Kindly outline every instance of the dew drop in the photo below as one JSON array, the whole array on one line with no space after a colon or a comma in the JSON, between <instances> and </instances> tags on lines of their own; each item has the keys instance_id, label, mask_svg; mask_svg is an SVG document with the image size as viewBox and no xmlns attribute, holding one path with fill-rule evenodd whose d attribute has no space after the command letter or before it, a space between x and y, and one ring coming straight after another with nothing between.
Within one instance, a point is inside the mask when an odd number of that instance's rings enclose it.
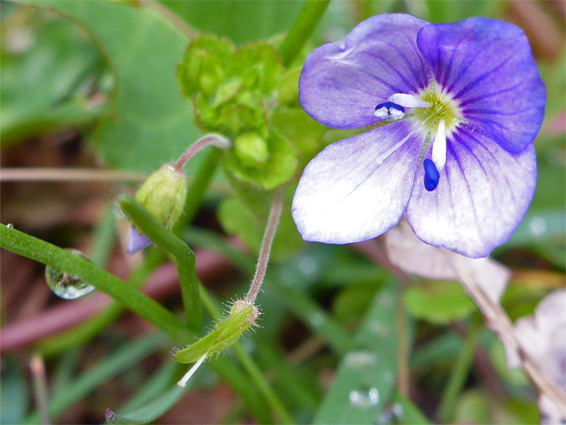
<instances>
[{"instance_id":1,"label":"dew drop","mask_svg":"<svg viewBox=\"0 0 566 425\"><path fill-rule=\"evenodd\" d=\"M396 403L384 410L377 418L376 425L387 425L392 423L394 419L399 419L403 414L403 410L400 404Z\"/></svg>"},{"instance_id":2,"label":"dew drop","mask_svg":"<svg viewBox=\"0 0 566 425\"><path fill-rule=\"evenodd\" d=\"M14 229L14 225L11 223L9 223L5 226L9 229Z\"/></svg>"},{"instance_id":3,"label":"dew drop","mask_svg":"<svg viewBox=\"0 0 566 425\"><path fill-rule=\"evenodd\" d=\"M376 364L377 360L377 356L373 353L369 351L355 351L348 354L344 360L347 367L358 369L362 369L366 368L371 367Z\"/></svg>"},{"instance_id":4,"label":"dew drop","mask_svg":"<svg viewBox=\"0 0 566 425\"><path fill-rule=\"evenodd\" d=\"M350 391L349 395L349 399L351 406L362 409L368 409L375 406L379 403L379 395L378 390L374 387L368 389L354 390Z\"/></svg>"},{"instance_id":5,"label":"dew drop","mask_svg":"<svg viewBox=\"0 0 566 425\"><path fill-rule=\"evenodd\" d=\"M86 282L72 276L70 276L66 273L48 266L47 265L45 272L45 276L47 284L53 293L61 298L68 300L76 299L87 295L93 291L95 287ZM72 249L68 249L69 252L80 257L87 259L80 251Z\"/></svg>"}]
</instances>

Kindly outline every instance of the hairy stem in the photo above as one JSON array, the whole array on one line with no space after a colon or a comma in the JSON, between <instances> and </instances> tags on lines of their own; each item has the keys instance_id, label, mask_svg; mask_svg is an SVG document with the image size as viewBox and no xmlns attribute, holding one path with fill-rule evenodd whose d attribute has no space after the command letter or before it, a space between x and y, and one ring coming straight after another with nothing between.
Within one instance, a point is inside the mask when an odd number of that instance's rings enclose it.
<instances>
[{"instance_id":1,"label":"hairy stem","mask_svg":"<svg viewBox=\"0 0 566 425\"><path fill-rule=\"evenodd\" d=\"M304 5L298 17L280 46L279 52L282 58L284 66L288 66L299 53L302 48L307 41L328 6L331 0L307 0Z\"/></svg>"},{"instance_id":2,"label":"hairy stem","mask_svg":"<svg viewBox=\"0 0 566 425\"><path fill-rule=\"evenodd\" d=\"M179 170L185 167L186 163L198 152L204 148L208 146L214 146L221 149L228 149L231 145L230 140L219 134L211 133L212 134L207 134L199 139L189 147L175 163L174 166Z\"/></svg>"},{"instance_id":3,"label":"hairy stem","mask_svg":"<svg viewBox=\"0 0 566 425\"><path fill-rule=\"evenodd\" d=\"M267 223L263 237L255 273L248 293L244 299L251 304L254 304L263 282L266 272L269 260L272 245L277 229L282 211L284 200L283 187L276 190L273 202L270 211Z\"/></svg>"}]
</instances>

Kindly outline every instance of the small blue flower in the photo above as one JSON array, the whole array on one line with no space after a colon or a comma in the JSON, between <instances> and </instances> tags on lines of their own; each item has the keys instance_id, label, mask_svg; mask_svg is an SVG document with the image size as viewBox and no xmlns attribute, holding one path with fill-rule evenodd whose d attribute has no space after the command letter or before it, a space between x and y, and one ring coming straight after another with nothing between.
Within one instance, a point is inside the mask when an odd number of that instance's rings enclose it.
<instances>
[{"instance_id":1,"label":"small blue flower","mask_svg":"<svg viewBox=\"0 0 566 425\"><path fill-rule=\"evenodd\" d=\"M414 233L425 243L449 249L470 257L484 257L510 237L527 210L535 190L537 170L533 142L543 120L546 93L524 33L514 25L484 18L472 18L458 23L433 25L409 15L390 14L373 17L359 24L345 39L319 47L308 56L299 81L300 102L309 115L324 125L341 129L354 129L381 123L386 124L328 146L306 166L293 200L293 217L304 240L340 244L369 240L382 234L397 224L405 213Z\"/></svg>"}]
</instances>

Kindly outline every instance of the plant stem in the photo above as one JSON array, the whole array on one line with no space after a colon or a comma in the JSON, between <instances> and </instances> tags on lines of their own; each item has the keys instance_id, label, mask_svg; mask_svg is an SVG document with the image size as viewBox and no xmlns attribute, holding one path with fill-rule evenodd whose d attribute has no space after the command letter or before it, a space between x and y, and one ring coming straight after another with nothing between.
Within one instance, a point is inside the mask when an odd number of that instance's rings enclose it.
<instances>
[{"instance_id":1,"label":"plant stem","mask_svg":"<svg viewBox=\"0 0 566 425\"><path fill-rule=\"evenodd\" d=\"M30 363L30 366L33 384L34 395L37 408L40 414L42 425L49 425L51 422L48 401L48 391L45 371L45 367L43 359L38 353L32 356Z\"/></svg>"},{"instance_id":2,"label":"plant stem","mask_svg":"<svg viewBox=\"0 0 566 425\"><path fill-rule=\"evenodd\" d=\"M119 198L119 203L124 212L128 215L133 224L138 228L162 249L175 255L180 286L185 312L186 322L188 327L196 332L200 331L201 323L201 307L199 291L199 284L196 275L195 257L193 252L187 244L172 233L165 230L153 217L148 211L136 202L133 198L123 196Z\"/></svg>"},{"instance_id":3,"label":"plant stem","mask_svg":"<svg viewBox=\"0 0 566 425\"><path fill-rule=\"evenodd\" d=\"M121 206L139 228L159 246L171 253L178 259L178 264L181 263L181 258L185 256L184 252L189 249L188 245L157 223L149 213L132 199L123 197L119 200ZM266 400L284 423L293 423L293 419L279 400L253 360L241 347L237 346L234 351L238 359ZM200 290L200 299L213 318L221 319L221 311L203 287L196 280L198 290ZM283 193L281 188L276 195L272 211L277 217L277 222L275 222L271 241L276 230L283 203ZM178 268L179 282L187 282L193 278L186 276L189 271L187 268ZM216 368L221 365L213 362ZM269 257L269 252L267 252L267 260ZM265 268L263 274L265 275Z\"/></svg>"},{"instance_id":4,"label":"plant stem","mask_svg":"<svg viewBox=\"0 0 566 425\"><path fill-rule=\"evenodd\" d=\"M189 334L186 329L173 314L158 303L140 292L112 274L98 267L90 261L73 254L63 249L14 229L11 229L0 223L0 247L22 256L52 267L67 273L94 286L99 290L107 294L136 314L157 327L181 344L188 342Z\"/></svg>"},{"instance_id":5,"label":"plant stem","mask_svg":"<svg viewBox=\"0 0 566 425\"><path fill-rule=\"evenodd\" d=\"M566 409L566 400L554 382L549 379L545 374L540 371L536 364L531 358L520 342L513 325L506 313L499 304L493 301L485 292L482 287L468 271L462 257L457 254L449 252L446 255L459 277L464 289L476 304L486 319L489 326L497 335L502 342L515 351L522 363L522 367L540 392L550 399L554 403L558 409Z\"/></svg>"},{"instance_id":6,"label":"plant stem","mask_svg":"<svg viewBox=\"0 0 566 425\"><path fill-rule=\"evenodd\" d=\"M3 168L0 173L0 181L36 181L45 182L49 181L62 182L72 181L73 182L109 182L132 181L139 182L144 181L147 177L146 173L97 169L77 168L35 168Z\"/></svg>"},{"instance_id":7,"label":"plant stem","mask_svg":"<svg viewBox=\"0 0 566 425\"><path fill-rule=\"evenodd\" d=\"M174 166L180 170L185 167L186 163L198 152L204 148L208 146L214 146L221 149L228 149L231 145L230 140L219 134L211 133L212 134L207 134L199 139L188 148L179 159L175 162Z\"/></svg>"},{"instance_id":8,"label":"plant stem","mask_svg":"<svg viewBox=\"0 0 566 425\"><path fill-rule=\"evenodd\" d=\"M196 174L194 181L190 185L188 191L183 214L179 220L174 226L173 231L175 234L179 234L179 231L192 221L196 215L202 203L207 188L215 172L222 153L220 149L214 149L208 153L201 166Z\"/></svg>"},{"instance_id":9,"label":"plant stem","mask_svg":"<svg viewBox=\"0 0 566 425\"><path fill-rule=\"evenodd\" d=\"M295 422L292 417L271 387L259 368L256 364L253 359L242 347L238 342L233 349L236 356L259 390L275 412L279 418L280 423L291 424ZM205 289L201 287L201 296L203 303L211 316L216 320L221 320L221 312L213 298L207 293Z\"/></svg>"},{"instance_id":10,"label":"plant stem","mask_svg":"<svg viewBox=\"0 0 566 425\"><path fill-rule=\"evenodd\" d=\"M284 199L283 187L276 190L263 237L255 273L248 293L244 299L249 303L254 304L263 282L266 272L269 260L272 244L276 233L283 207Z\"/></svg>"},{"instance_id":11,"label":"plant stem","mask_svg":"<svg viewBox=\"0 0 566 425\"><path fill-rule=\"evenodd\" d=\"M404 282L398 281L397 289L398 293L396 316L397 333L398 337L397 341L398 357L398 368L399 372L398 377L398 389L400 394L405 397L409 398L409 365L408 367L409 350L407 338L407 320L404 302L404 297L405 287Z\"/></svg>"},{"instance_id":12,"label":"plant stem","mask_svg":"<svg viewBox=\"0 0 566 425\"><path fill-rule=\"evenodd\" d=\"M445 388L440 404L438 416L442 423L451 423L453 416L457 397L461 392L464 385L472 364L474 351L477 344L478 338L481 331L481 327L474 323L468 328L463 347L460 351L455 365L451 372L448 383Z\"/></svg>"},{"instance_id":13,"label":"plant stem","mask_svg":"<svg viewBox=\"0 0 566 425\"><path fill-rule=\"evenodd\" d=\"M297 19L294 23L281 45L279 51L283 61L283 65L287 67L299 53L302 48L310 36L328 6L330 0L307 0L304 5Z\"/></svg>"},{"instance_id":14,"label":"plant stem","mask_svg":"<svg viewBox=\"0 0 566 425\"><path fill-rule=\"evenodd\" d=\"M78 325L67 331L41 340L35 347L39 351L45 356L52 356L61 353L79 345L84 345L98 334L111 325L122 313L124 309L123 305L114 301L112 304L87 321ZM158 250L152 250L138 267L133 270L128 280L128 284L134 288L140 288L151 274L163 260L163 254Z\"/></svg>"}]
</instances>

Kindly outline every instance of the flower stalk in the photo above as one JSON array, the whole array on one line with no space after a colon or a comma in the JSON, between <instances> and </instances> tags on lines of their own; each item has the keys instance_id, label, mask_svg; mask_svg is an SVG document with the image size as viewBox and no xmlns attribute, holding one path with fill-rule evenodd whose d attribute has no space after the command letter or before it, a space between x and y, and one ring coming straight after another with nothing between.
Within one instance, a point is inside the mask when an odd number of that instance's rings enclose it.
<instances>
[{"instance_id":1,"label":"flower stalk","mask_svg":"<svg viewBox=\"0 0 566 425\"><path fill-rule=\"evenodd\" d=\"M521 362L522 367L541 394L549 398L557 407L562 409L566 408L566 400L564 396L554 383L539 369L521 344L512 323L502 307L491 299L468 271L462 262L463 258L457 254L448 251L446 254L454 269L457 273L464 289L476 304L486 319L489 326L504 343L516 352Z\"/></svg>"},{"instance_id":2,"label":"flower stalk","mask_svg":"<svg viewBox=\"0 0 566 425\"><path fill-rule=\"evenodd\" d=\"M284 188L280 188L275 191L274 199L270 211L265 231L263 237L257 264L255 274L248 293L245 298L245 301L253 305L260 290L265 277L270 255L272 244L277 230L284 202Z\"/></svg>"},{"instance_id":3,"label":"flower stalk","mask_svg":"<svg viewBox=\"0 0 566 425\"><path fill-rule=\"evenodd\" d=\"M231 141L225 137L219 134L211 133L212 134L207 134L198 140L187 149L180 158L176 161L174 165L178 170L182 170L185 166L188 161L198 152L204 148L208 146L213 146L217 147L221 149L227 149L231 147Z\"/></svg>"}]
</instances>

